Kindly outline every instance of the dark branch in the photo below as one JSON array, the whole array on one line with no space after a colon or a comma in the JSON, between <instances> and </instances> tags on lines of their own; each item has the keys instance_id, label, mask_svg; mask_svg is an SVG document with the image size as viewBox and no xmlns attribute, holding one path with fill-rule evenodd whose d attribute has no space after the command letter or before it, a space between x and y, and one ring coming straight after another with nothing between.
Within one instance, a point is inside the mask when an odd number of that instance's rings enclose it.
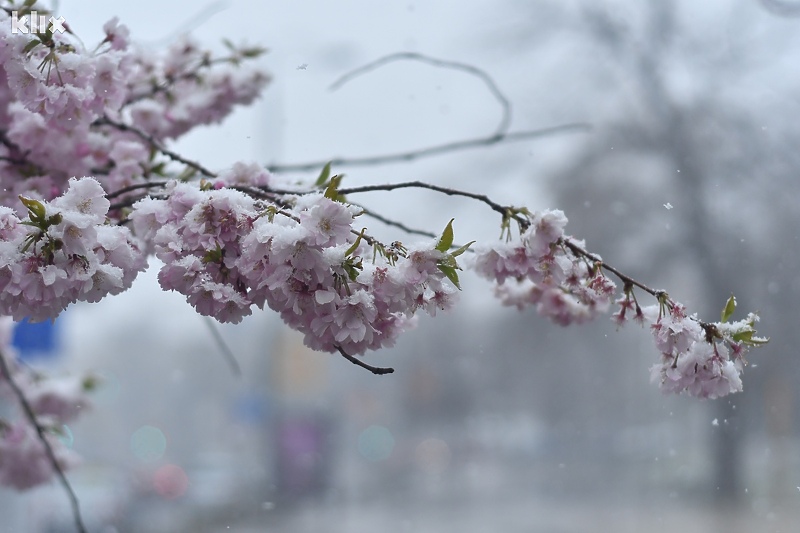
<instances>
[{"instance_id":1,"label":"dark branch","mask_svg":"<svg viewBox=\"0 0 800 533\"><path fill-rule=\"evenodd\" d=\"M166 186L168 182L164 181L157 182L151 182L135 184L127 186L110 193L106 193L106 198L110 200L114 198L122 195L126 193L142 189L157 188Z\"/></svg>"},{"instance_id":2,"label":"dark branch","mask_svg":"<svg viewBox=\"0 0 800 533\"><path fill-rule=\"evenodd\" d=\"M467 149L529 139L544 137L561 133L587 131L591 130L591 125L584 123L572 123L541 129L505 133L453 142L412 151L359 158L337 158L330 160L323 160L305 163L289 164L276 164L268 165L267 169L271 172L302 172L318 170L329 162L334 166L371 166L396 162L409 162L417 159L434 156Z\"/></svg>"},{"instance_id":3,"label":"dark branch","mask_svg":"<svg viewBox=\"0 0 800 533\"><path fill-rule=\"evenodd\" d=\"M370 210L360 205L357 206L363 210L363 214L379 221L389 226L397 228L409 234L419 235L431 238L436 238L437 236L435 233L417 229L411 228L400 222L389 219Z\"/></svg>"},{"instance_id":4,"label":"dark branch","mask_svg":"<svg viewBox=\"0 0 800 533\"><path fill-rule=\"evenodd\" d=\"M45 434L45 430L39 423L33 409L21 389L12 376L4 354L0 352L0 371L7 381L13 392L19 402L26 417L35 429L39 440L43 445L49 461L60 482L68 496L70 503L76 527L79 533L86 533L87 530L82 520L79 503L78 499L56 457L53 449Z\"/></svg>"},{"instance_id":5,"label":"dark branch","mask_svg":"<svg viewBox=\"0 0 800 533\"><path fill-rule=\"evenodd\" d=\"M356 365L366 369L376 375L381 375L390 374L394 372L394 368L382 367L376 367L368 364L346 353L340 346L336 345L334 347L338 350L341 355L349 361Z\"/></svg>"},{"instance_id":6,"label":"dark branch","mask_svg":"<svg viewBox=\"0 0 800 533\"><path fill-rule=\"evenodd\" d=\"M493 201L486 195L468 192L445 187L438 186L418 181L402 182L393 184L375 185L338 189L338 193L343 195L376 191L388 191L406 188L419 188L431 190L452 196L463 196L483 202L497 212L504 216L508 216L509 212L509 208Z\"/></svg>"},{"instance_id":7,"label":"dark branch","mask_svg":"<svg viewBox=\"0 0 800 533\"><path fill-rule=\"evenodd\" d=\"M356 187L340 189L339 194L352 194L361 192L384 191L406 188L422 188L453 196L462 196L481 201L506 218L512 218L525 228L530 222L516 214L514 208L499 204L491 200L488 196L429 184L423 182L415 181L392 184ZM665 291L654 289L628 276L612 266L602 261L600 257L585 250L574 243L571 239L565 237L558 240L560 244L567 248L576 255L587 259L599 265L625 283L638 287L654 297L658 297Z\"/></svg>"},{"instance_id":8,"label":"dark branch","mask_svg":"<svg viewBox=\"0 0 800 533\"><path fill-rule=\"evenodd\" d=\"M208 177L216 177L216 174L207 169L198 163L187 159L168 149L152 136L144 132L137 128L121 122L115 121L105 116L96 120L93 124L100 125L109 125L121 131L130 132L139 137L150 145L154 149L176 162L179 162Z\"/></svg>"},{"instance_id":9,"label":"dark branch","mask_svg":"<svg viewBox=\"0 0 800 533\"><path fill-rule=\"evenodd\" d=\"M657 297L665 292L660 290L654 289L626 275L614 267L602 261L600 257L581 248L570 239L565 237L561 237L558 242L567 248L579 257L583 257L594 263L598 264L605 270L612 273L624 283L635 286L643 290L652 296Z\"/></svg>"}]
</instances>

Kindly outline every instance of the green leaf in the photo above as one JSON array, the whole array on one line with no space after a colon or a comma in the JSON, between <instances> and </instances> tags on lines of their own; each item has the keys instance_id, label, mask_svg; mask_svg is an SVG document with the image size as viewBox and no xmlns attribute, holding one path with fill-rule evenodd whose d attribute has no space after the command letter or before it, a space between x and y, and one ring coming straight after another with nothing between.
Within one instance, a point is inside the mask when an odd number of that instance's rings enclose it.
<instances>
[{"instance_id":1,"label":"green leaf","mask_svg":"<svg viewBox=\"0 0 800 533\"><path fill-rule=\"evenodd\" d=\"M363 269L362 259L360 259L356 262L354 258L351 257L341 264L346 273L351 282L352 281L355 282L359 274Z\"/></svg>"},{"instance_id":2,"label":"green leaf","mask_svg":"<svg viewBox=\"0 0 800 533\"><path fill-rule=\"evenodd\" d=\"M42 203L36 200L27 198L20 195L19 197L21 201L29 211L31 221L34 221L38 223L44 223L46 214L45 209Z\"/></svg>"},{"instance_id":3,"label":"green leaf","mask_svg":"<svg viewBox=\"0 0 800 533\"><path fill-rule=\"evenodd\" d=\"M727 322L730 317L732 316L735 311L736 307L736 300L734 295L732 294L727 301L725 306L721 314L721 322Z\"/></svg>"},{"instance_id":4,"label":"green leaf","mask_svg":"<svg viewBox=\"0 0 800 533\"><path fill-rule=\"evenodd\" d=\"M100 380L96 377L92 375L85 377L82 383L82 389L87 392L93 391L93 390L97 389L100 384Z\"/></svg>"},{"instance_id":5,"label":"green leaf","mask_svg":"<svg viewBox=\"0 0 800 533\"><path fill-rule=\"evenodd\" d=\"M260 56L268 51L268 49L262 47L254 46L255 47L243 48L240 52L244 58L255 58Z\"/></svg>"},{"instance_id":6,"label":"green leaf","mask_svg":"<svg viewBox=\"0 0 800 533\"><path fill-rule=\"evenodd\" d=\"M342 196L338 194L338 188L345 174L340 175L336 175L331 178L324 194L325 197L335 201L342 201Z\"/></svg>"},{"instance_id":7,"label":"green leaf","mask_svg":"<svg viewBox=\"0 0 800 533\"><path fill-rule=\"evenodd\" d=\"M207 250L202 259L202 262L206 264L209 263L219 263L223 260L224 252L221 248L219 244L217 244L215 249L211 250Z\"/></svg>"},{"instance_id":8,"label":"green leaf","mask_svg":"<svg viewBox=\"0 0 800 533\"><path fill-rule=\"evenodd\" d=\"M476 242L477 241L471 241L468 243L458 248L458 249L451 253L452 257L457 257L461 255L470 248L470 246Z\"/></svg>"},{"instance_id":9,"label":"green leaf","mask_svg":"<svg viewBox=\"0 0 800 533\"><path fill-rule=\"evenodd\" d=\"M156 175L161 176L165 176L166 163L164 162L160 162L150 168L149 172Z\"/></svg>"},{"instance_id":10,"label":"green leaf","mask_svg":"<svg viewBox=\"0 0 800 533\"><path fill-rule=\"evenodd\" d=\"M439 269L460 291L461 289L456 269L446 265L438 264Z\"/></svg>"},{"instance_id":11,"label":"green leaf","mask_svg":"<svg viewBox=\"0 0 800 533\"><path fill-rule=\"evenodd\" d=\"M26 54L32 51L37 45L41 44L41 41L35 39L30 41L29 41L27 45L23 48L23 54Z\"/></svg>"},{"instance_id":12,"label":"green leaf","mask_svg":"<svg viewBox=\"0 0 800 533\"><path fill-rule=\"evenodd\" d=\"M447 254L437 262L437 265L443 265L456 270L461 270L455 258L452 254Z\"/></svg>"},{"instance_id":13,"label":"green leaf","mask_svg":"<svg viewBox=\"0 0 800 533\"><path fill-rule=\"evenodd\" d=\"M190 180L197 174L197 170L187 165L176 177L177 181L185 182Z\"/></svg>"},{"instance_id":14,"label":"green leaf","mask_svg":"<svg viewBox=\"0 0 800 533\"><path fill-rule=\"evenodd\" d=\"M365 233L366 229L367 228L363 228L357 238L355 242L349 247L345 253L345 257L349 257L357 250L360 243Z\"/></svg>"},{"instance_id":15,"label":"green leaf","mask_svg":"<svg viewBox=\"0 0 800 533\"><path fill-rule=\"evenodd\" d=\"M733 335L733 340L736 342L742 342L747 344L751 341L754 331L752 330L746 330L737 333Z\"/></svg>"},{"instance_id":16,"label":"green leaf","mask_svg":"<svg viewBox=\"0 0 800 533\"><path fill-rule=\"evenodd\" d=\"M454 219L451 219L444 230L442 235L439 239L435 247L438 251L442 252L446 252L452 245L454 235L452 225Z\"/></svg>"},{"instance_id":17,"label":"green leaf","mask_svg":"<svg viewBox=\"0 0 800 533\"><path fill-rule=\"evenodd\" d=\"M331 162L328 162L323 168L320 174L315 183L315 186L320 187L324 185L328 180L330 176L331 166Z\"/></svg>"}]
</instances>

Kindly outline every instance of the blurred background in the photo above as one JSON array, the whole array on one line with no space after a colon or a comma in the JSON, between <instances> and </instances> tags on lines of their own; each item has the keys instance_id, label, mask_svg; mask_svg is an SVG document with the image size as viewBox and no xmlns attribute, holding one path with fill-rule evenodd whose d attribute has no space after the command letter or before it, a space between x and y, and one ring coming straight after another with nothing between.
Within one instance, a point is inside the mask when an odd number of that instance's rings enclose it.
<instances>
[{"instance_id":1,"label":"blurred background","mask_svg":"<svg viewBox=\"0 0 800 533\"><path fill-rule=\"evenodd\" d=\"M102 23L117 15L141 45L156 50L185 31L218 52L223 38L269 47L261 63L275 79L256 106L236 112L224 125L197 130L175 145L178 152L218 170L237 162L292 163L400 152L494 133L502 110L479 79L413 62L392 63L331 92L328 88L340 75L387 54L408 51L475 65L489 73L513 105L512 131L586 121L593 129L480 148L401 164L338 168L348 186L416 180L487 194L499 203L565 210L571 232L611 263L713 321L733 291L742 311L760 311L769 345L750 354L743 393L716 401L664 396L649 381L649 367L659 359L648 332L630 324L618 332L610 320L565 330L534 314L499 307L486 283L464 273L462 303L454 313L423 319L391 349L367 355L369 363L396 368L394 375L376 377L336 356L311 352L272 313L257 313L238 326L218 328L242 367L242 377L234 376L206 324L178 295L159 291L154 266L125 294L91 305L75 305L56 321L51 345L27 351L28 361L52 373L92 371L103 378L91 410L71 430L70 442L86 461L69 473L91 531L372 532L787 532L800 523L800 373L796 301L800 288L799 206L800 130L800 3L787 0L690 1L578 0L408 1L226 1L220 2L62 0L55 10L90 47L102 39ZM357 200L388 217L438 233L453 216L457 241L497 239L500 219L484 205L421 191L363 194ZM0 532L73 532L64 493L55 484L24 494L0 488ZM411 238L375 221L370 231L386 241Z\"/></svg>"}]
</instances>

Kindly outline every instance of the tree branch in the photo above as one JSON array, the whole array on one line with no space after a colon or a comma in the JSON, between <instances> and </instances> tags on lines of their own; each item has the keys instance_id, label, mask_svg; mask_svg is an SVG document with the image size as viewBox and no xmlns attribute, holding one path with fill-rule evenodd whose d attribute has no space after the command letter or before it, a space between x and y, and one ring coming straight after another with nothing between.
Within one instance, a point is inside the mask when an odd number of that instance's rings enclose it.
<instances>
[{"instance_id":1,"label":"tree branch","mask_svg":"<svg viewBox=\"0 0 800 533\"><path fill-rule=\"evenodd\" d=\"M345 359L356 365L366 369L376 375L382 375L394 373L394 369L386 367L376 367L368 364L352 356L347 353L338 345L333 345Z\"/></svg>"},{"instance_id":2,"label":"tree branch","mask_svg":"<svg viewBox=\"0 0 800 533\"><path fill-rule=\"evenodd\" d=\"M363 186L339 189L337 192L342 195L376 191L388 191L406 188L419 188L431 190L452 196L462 196L477 200L484 203L503 216L508 216L510 208L497 203L491 200L488 196L435 185L419 181L414 181L410 182L403 182L391 184Z\"/></svg>"},{"instance_id":3,"label":"tree branch","mask_svg":"<svg viewBox=\"0 0 800 533\"><path fill-rule=\"evenodd\" d=\"M93 123L99 125L108 125L114 127L120 131L131 132L146 142L154 149L176 162L179 162L208 177L216 177L216 173L212 172L196 162L186 159L175 152L168 149L152 136L133 126L121 122L115 121L104 115Z\"/></svg>"},{"instance_id":4,"label":"tree branch","mask_svg":"<svg viewBox=\"0 0 800 533\"><path fill-rule=\"evenodd\" d=\"M438 237L435 233L423 230L411 228L401 222L389 219L358 204L358 208L362 209L364 215L375 219L383 223L388 226L395 227L409 234L418 235L433 238Z\"/></svg>"},{"instance_id":5,"label":"tree branch","mask_svg":"<svg viewBox=\"0 0 800 533\"><path fill-rule=\"evenodd\" d=\"M499 88L490 75L481 69L468 64L438 59L412 52L402 52L385 56L345 74L331 84L330 89L336 90L355 78L375 70L395 61L410 60L427 63L437 67L463 71L480 79L488 88L490 92L502 107L502 116L496 131L491 135L448 143L412 151L358 158L339 158L331 160L292 164L271 164L266 167L270 172L301 172L319 169L329 162L336 166L367 166L398 162L405 162L461 150L552 135L572 131L587 131L592 127L585 123L572 123L536 130L526 130L508 133L512 117L511 103Z\"/></svg>"},{"instance_id":6,"label":"tree branch","mask_svg":"<svg viewBox=\"0 0 800 533\"><path fill-rule=\"evenodd\" d=\"M277 173L282 172L302 172L318 170L330 162L332 166L372 166L396 162L408 162L423 158L479 147L543 137L569 132L590 131L591 125L587 123L571 123L535 130L527 130L498 134L453 142L411 151L358 158L336 158L305 163L287 164L276 163L267 166L267 170Z\"/></svg>"},{"instance_id":7,"label":"tree branch","mask_svg":"<svg viewBox=\"0 0 800 533\"><path fill-rule=\"evenodd\" d=\"M576 255L588 259L605 270L612 273L624 283L635 286L655 297L665 293L666 291L654 289L638 281L623 273L616 268L602 261L600 257L583 249L573 242L570 238L563 237L559 239L558 243L566 247Z\"/></svg>"},{"instance_id":8,"label":"tree branch","mask_svg":"<svg viewBox=\"0 0 800 533\"><path fill-rule=\"evenodd\" d=\"M10 369L3 353L0 353L0 371L8 382L14 394L19 402L26 417L31 424L35 429L39 440L44 447L47 456L50 463L69 499L76 527L79 533L86 533L87 530L81 516L80 508L78 499L56 457L53 449L45 434L45 430L39 423L33 409L24 394L22 390L12 377Z\"/></svg>"},{"instance_id":9,"label":"tree branch","mask_svg":"<svg viewBox=\"0 0 800 533\"><path fill-rule=\"evenodd\" d=\"M515 209L510 206L504 206L493 201L488 196L430 184L418 181L392 184L376 185L340 189L336 192L343 195L362 192L381 191L388 191L405 188L422 188L453 196L462 196L477 200L487 205L505 217L512 218L525 228L530 222L514 213ZM616 268L602 261L600 257L585 250L573 242L570 238L563 237L557 242L571 251L577 256L586 258L594 263L598 263L604 269L613 274L624 283L638 287L654 297L658 297L665 292L652 288L623 273ZM389 221L390 225L406 229L402 224ZM413 233L422 233L417 231Z\"/></svg>"},{"instance_id":10,"label":"tree branch","mask_svg":"<svg viewBox=\"0 0 800 533\"><path fill-rule=\"evenodd\" d=\"M150 182L135 184L130 185L117 190L106 194L106 198L110 200L114 198L122 195L126 193L136 191L136 190L154 188L167 186L168 181L160 181L158 182Z\"/></svg>"},{"instance_id":11,"label":"tree branch","mask_svg":"<svg viewBox=\"0 0 800 533\"><path fill-rule=\"evenodd\" d=\"M330 90L335 91L353 79L380 68L392 62L409 60L427 63L436 67L463 71L480 79L488 88L491 93L500 104L502 108L502 116L495 135L504 135L508 131L512 117L511 104L507 97L503 94L491 76L481 69L469 64L439 59L413 52L399 52L382 57L372 62L357 68L343 75L329 86Z\"/></svg>"}]
</instances>

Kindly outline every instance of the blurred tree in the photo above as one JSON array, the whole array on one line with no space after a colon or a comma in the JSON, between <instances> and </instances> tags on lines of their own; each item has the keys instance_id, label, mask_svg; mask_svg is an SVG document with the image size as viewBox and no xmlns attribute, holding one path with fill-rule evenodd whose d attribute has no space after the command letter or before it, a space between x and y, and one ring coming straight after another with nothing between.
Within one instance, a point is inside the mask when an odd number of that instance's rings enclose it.
<instances>
[{"instance_id":1,"label":"blurred tree","mask_svg":"<svg viewBox=\"0 0 800 533\"><path fill-rule=\"evenodd\" d=\"M796 188L793 178L798 163L791 147L785 152L774 145L784 135L796 136L796 125L766 107L762 96L737 90L765 72L765 59L797 50L792 37L782 28L764 40L764 15L755 4L733 7L721 3L704 6L673 0L658 2L567 3L537 2L536 9L558 22L530 36L520 37L541 46L549 30L550 42L566 38L581 51L569 60L584 69L588 80L577 98L585 103L597 129L552 179L558 204L569 213L575 231L600 251L623 264L627 270L683 288L677 299L688 301L702 314L714 317L730 294L735 279L753 280L736 295L744 301L771 281L763 278L766 264L787 262L788 251L779 243L795 239L794 224L782 224L774 216L777 196L782 205ZM713 403L714 417L723 422L711 430L714 466L711 487L719 503L734 503L742 493L743 438L742 410L752 406L763 383L756 379L748 383L751 393ZM794 80L786 79L770 85L772 99L794 89ZM765 231L780 232L785 239L764 239ZM794 292L784 294L783 305L790 305ZM783 132L765 134L767 123ZM776 197L764 195L764 183L775 192ZM797 222L795 206L785 212ZM773 347L771 356L786 361Z\"/></svg>"}]
</instances>

